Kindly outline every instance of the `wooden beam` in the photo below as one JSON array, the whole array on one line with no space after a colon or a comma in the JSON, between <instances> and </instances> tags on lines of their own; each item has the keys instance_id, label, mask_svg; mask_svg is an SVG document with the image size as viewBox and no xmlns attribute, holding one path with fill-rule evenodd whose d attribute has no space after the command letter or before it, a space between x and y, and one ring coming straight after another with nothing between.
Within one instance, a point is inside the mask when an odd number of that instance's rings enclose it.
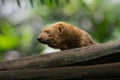
<instances>
[{"instance_id":1,"label":"wooden beam","mask_svg":"<svg viewBox=\"0 0 120 80\"><path fill-rule=\"evenodd\" d=\"M120 62L116 63L104 64L100 65L84 66L68 67L50 68L42 69L37 69L21 70L12 70L4 71L0 71L0 79L3 80L34 80L32 79L39 80L62 80L60 79L65 80L69 80L67 79L72 80L70 79L75 80L77 79L82 80L113 80L111 79L115 80L119 80L120 78Z\"/></svg>"},{"instance_id":2,"label":"wooden beam","mask_svg":"<svg viewBox=\"0 0 120 80\"><path fill-rule=\"evenodd\" d=\"M111 42L103 44L89 46L81 48L74 49L62 51L60 52L56 52L49 54L38 55L24 58L16 60L8 61L0 62L0 71L5 70L25 69L33 69L44 68L57 67L64 66L76 63L84 63L89 61L92 60L100 58L106 56L113 54L117 54L115 53L120 52L120 41L114 41L116 42Z\"/></svg>"}]
</instances>

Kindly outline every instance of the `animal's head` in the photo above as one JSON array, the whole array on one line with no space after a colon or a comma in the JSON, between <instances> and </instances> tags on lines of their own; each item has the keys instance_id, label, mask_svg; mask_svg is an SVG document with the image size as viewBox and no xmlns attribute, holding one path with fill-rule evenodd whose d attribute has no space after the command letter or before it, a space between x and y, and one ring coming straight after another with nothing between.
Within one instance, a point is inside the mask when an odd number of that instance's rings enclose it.
<instances>
[{"instance_id":1,"label":"animal's head","mask_svg":"<svg viewBox=\"0 0 120 80\"><path fill-rule=\"evenodd\" d=\"M42 43L45 44L46 44L51 47L55 48L59 48L61 44L63 39L61 38L63 37L61 37L64 31L64 24L63 23L65 22L59 22L57 23L56 23L52 25L51 24L48 28L44 29L38 37L37 40Z\"/></svg>"}]
</instances>

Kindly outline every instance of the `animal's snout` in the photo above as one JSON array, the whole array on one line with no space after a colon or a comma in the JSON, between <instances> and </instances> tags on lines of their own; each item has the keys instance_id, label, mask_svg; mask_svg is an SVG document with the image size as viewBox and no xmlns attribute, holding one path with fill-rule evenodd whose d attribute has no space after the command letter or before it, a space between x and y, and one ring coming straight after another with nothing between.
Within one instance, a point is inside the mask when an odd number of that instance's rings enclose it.
<instances>
[{"instance_id":1,"label":"animal's snout","mask_svg":"<svg viewBox=\"0 0 120 80\"><path fill-rule=\"evenodd\" d=\"M41 37L37 37L37 40L41 42L42 38Z\"/></svg>"},{"instance_id":2,"label":"animal's snout","mask_svg":"<svg viewBox=\"0 0 120 80\"><path fill-rule=\"evenodd\" d=\"M45 44L47 44L48 40L46 38L42 37L38 37L37 40L42 43Z\"/></svg>"},{"instance_id":3,"label":"animal's snout","mask_svg":"<svg viewBox=\"0 0 120 80\"><path fill-rule=\"evenodd\" d=\"M46 44L49 43L49 37L47 33L43 32L38 36L37 40L42 43Z\"/></svg>"}]
</instances>

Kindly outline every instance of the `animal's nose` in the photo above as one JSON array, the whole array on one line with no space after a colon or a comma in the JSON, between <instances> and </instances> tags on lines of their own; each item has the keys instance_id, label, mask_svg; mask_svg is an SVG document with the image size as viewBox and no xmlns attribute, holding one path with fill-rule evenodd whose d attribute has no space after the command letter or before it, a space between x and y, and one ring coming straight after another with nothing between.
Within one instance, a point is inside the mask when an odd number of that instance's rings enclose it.
<instances>
[{"instance_id":1,"label":"animal's nose","mask_svg":"<svg viewBox=\"0 0 120 80\"><path fill-rule=\"evenodd\" d=\"M36 39L39 41L41 41L41 38L39 37Z\"/></svg>"}]
</instances>

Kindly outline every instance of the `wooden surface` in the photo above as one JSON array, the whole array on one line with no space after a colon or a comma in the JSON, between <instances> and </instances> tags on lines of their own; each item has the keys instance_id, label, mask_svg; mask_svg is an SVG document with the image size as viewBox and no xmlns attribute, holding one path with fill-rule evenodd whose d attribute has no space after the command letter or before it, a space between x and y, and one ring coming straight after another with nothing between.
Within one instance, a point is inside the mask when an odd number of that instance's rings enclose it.
<instances>
[{"instance_id":1,"label":"wooden surface","mask_svg":"<svg viewBox=\"0 0 120 80\"><path fill-rule=\"evenodd\" d=\"M38 68L44 68L57 67L69 65L76 63L82 63L92 60L100 58L104 56L110 55L113 54L117 54L115 53L120 52L120 41L115 41L117 42L111 42L103 44L90 46L81 48L74 49L68 50L57 52L55 52L51 54L46 54L33 56L29 57L16 60L10 61L8 61L0 62L0 70L4 70L19 69L29 69L33 68L31 69Z\"/></svg>"},{"instance_id":2,"label":"wooden surface","mask_svg":"<svg viewBox=\"0 0 120 80\"><path fill-rule=\"evenodd\" d=\"M120 80L120 41L114 41L116 42L111 42L103 44L96 45L80 48L56 52L49 54L45 54L28 57L10 61L6 61L0 62L0 80L22 80L20 79L27 80L34 79L34 80L38 79L47 80L55 80L62 79L64 80L69 79L73 79L92 80L90 79L94 80L98 79L99 80ZM103 78L100 78L101 77Z\"/></svg>"},{"instance_id":3,"label":"wooden surface","mask_svg":"<svg viewBox=\"0 0 120 80\"><path fill-rule=\"evenodd\" d=\"M111 77L112 79L113 80L115 80L113 79L114 77L115 79L116 80L119 80L120 78L120 62L117 63L112 63L100 65L84 66L85 67L81 66L77 66L71 67L72 66L66 67L53 68L37 69L21 70L14 70L0 71L0 79L5 80L32 80L30 79L35 80L72 80L70 79L74 80L78 79L79 80L100 80L102 79L107 80L111 80Z\"/></svg>"}]
</instances>

